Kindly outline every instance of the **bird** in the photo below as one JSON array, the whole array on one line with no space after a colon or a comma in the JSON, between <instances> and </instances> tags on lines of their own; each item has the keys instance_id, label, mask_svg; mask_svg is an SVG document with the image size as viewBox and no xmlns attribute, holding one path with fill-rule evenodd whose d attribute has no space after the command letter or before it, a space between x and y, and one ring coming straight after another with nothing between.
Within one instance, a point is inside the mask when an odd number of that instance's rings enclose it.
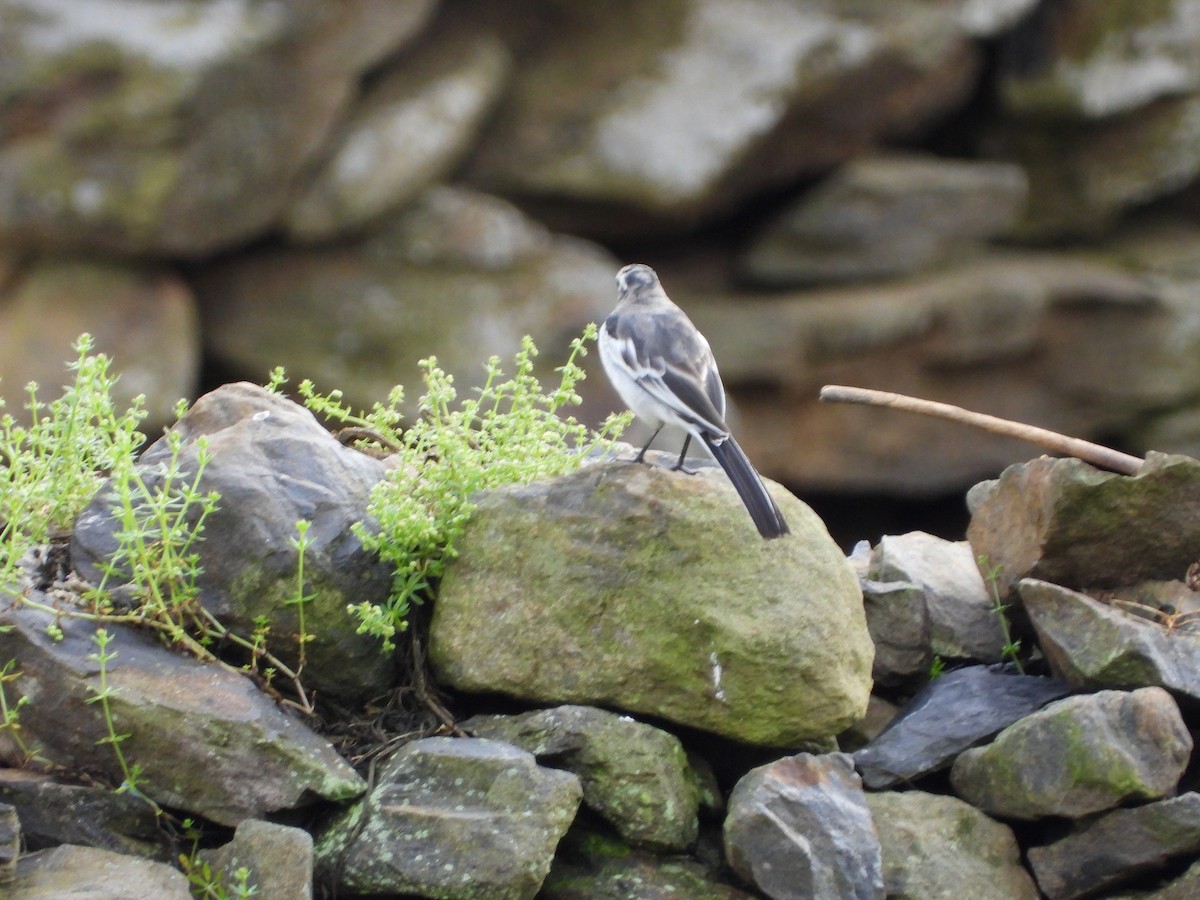
<instances>
[{"instance_id":1,"label":"bird","mask_svg":"<svg viewBox=\"0 0 1200 900\"><path fill-rule=\"evenodd\" d=\"M655 431L633 461L644 462L646 452L665 425L680 426L687 434L675 471L682 468L692 438L704 445L728 476L763 539L773 539L791 533L783 515L725 422L726 395L709 343L679 306L669 299L655 271L645 264L630 264L617 272L618 303L599 331L598 352L607 377L623 402Z\"/></svg>"}]
</instances>

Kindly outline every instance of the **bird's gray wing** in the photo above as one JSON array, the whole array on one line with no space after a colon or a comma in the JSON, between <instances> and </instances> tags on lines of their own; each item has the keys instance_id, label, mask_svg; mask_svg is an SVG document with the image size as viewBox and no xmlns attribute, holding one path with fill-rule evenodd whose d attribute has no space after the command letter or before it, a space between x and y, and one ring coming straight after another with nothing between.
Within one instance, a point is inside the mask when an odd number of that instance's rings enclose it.
<instances>
[{"instance_id":1,"label":"bird's gray wing","mask_svg":"<svg viewBox=\"0 0 1200 900\"><path fill-rule=\"evenodd\" d=\"M655 400L672 410L684 421L717 437L729 433L723 414L725 400L719 374L707 343L686 317L680 315L659 315L638 311L619 317L610 333L621 358L635 382Z\"/></svg>"}]
</instances>

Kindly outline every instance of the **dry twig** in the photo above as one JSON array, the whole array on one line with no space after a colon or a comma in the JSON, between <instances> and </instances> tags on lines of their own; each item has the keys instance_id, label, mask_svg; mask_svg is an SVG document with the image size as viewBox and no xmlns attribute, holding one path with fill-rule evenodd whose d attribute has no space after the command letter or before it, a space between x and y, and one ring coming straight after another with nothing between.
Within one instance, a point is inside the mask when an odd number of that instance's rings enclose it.
<instances>
[{"instance_id":1,"label":"dry twig","mask_svg":"<svg viewBox=\"0 0 1200 900\"><path fill-rule=\"evenodd\" d=\"M836 385L825 385L819 394L821 402L842 402L881 406L943 418L991 432L1029 442L1053 453L1075 457L1098 467L1127 475L1137 475L1143 464L1143 459L1093 443L1033 426L967 410L948 404L920 399L895 393Z\"/></svg>"}]
</instances>

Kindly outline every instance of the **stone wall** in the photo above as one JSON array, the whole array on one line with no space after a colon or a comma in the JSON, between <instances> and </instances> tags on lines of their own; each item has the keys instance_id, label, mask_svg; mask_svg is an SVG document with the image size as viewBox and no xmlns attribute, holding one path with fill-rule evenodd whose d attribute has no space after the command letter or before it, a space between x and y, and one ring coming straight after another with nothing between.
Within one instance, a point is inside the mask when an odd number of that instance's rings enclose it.
<instances>
[{"instance_id":1,"label":"stone wall","mask_svg":"<svg viewBox=\"0 0 1200 900\"><path fill-rule=\"evenodd\" d=\"M0 385L12 408L29 379L57 386L72 337L90 330L162 421L177 398L218 377L262 379L277 364L366 406L416 375L415 360L433 354L467 382L491 353L506 355L530 332L552 361L586 322L602 317L614 301L613 275L621 262L649 262L710 338L735 404L741 441L764 470L799 490L868 490L925 496L959 489L1032 452L1028 447L900 414L817 404L818 387L831 381L912 393L1126 446L1195 453L1200 442L1200 288L1197 280L1200 150L1200 2L987 0L823 2L792 0L509 0L287 0L279 3L164 0L1 0L0 21ZM616 402L600 379L587 383L589 416Z\"/></svg>"}]
</instances>

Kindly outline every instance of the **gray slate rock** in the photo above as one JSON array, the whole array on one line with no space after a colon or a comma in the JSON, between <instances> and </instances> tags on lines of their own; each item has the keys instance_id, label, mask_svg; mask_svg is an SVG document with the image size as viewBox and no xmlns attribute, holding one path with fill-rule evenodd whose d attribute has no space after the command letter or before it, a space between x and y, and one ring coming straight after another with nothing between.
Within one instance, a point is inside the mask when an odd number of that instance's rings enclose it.
<instances>
[{"instance_id":1,"label":"gray slate rock","mask_svg":"<svg viewBox=\"0 0 1200 900\"><path fill-rule=\"evenodd\" d=\"M698 832L699 790L681 742L668 732L604 710L580 706L566 706L514 716L479 716L459 724L473 736L505 741L532 753L541 763L575 773L581 781L584 805L610 823L621 837L633 844L668 852L684 850L695 842Z\"/></svg>"},{"instance_id":2,"label":"gray slate rock","mask_svg":"<svg viewBox=\"0 0 1200 900\"><path fill-rule=\"evenodd\" d=\"M88 846L129 855L162 858L163 850L157 819L149 805L128 793L117 793L110 789L98 786L60 783L53 776L24 769L0 768L0 802L12 805L18 812L25 842L30 846L43 847L64 844Z\"/></svg>"},{"instance_id":3,"label":"gray slate rock","mask_svg":"<svg viewBox=\"0 0 1200 900\"><path fill-rule=\"evenodd\" d=\"M151 635L117 624L109 624L107 680L112 690L109 702L116 731L130 735L120 746L129 764L143 766L140 789L160 805L202 816L232 826L244 819L308 805L319 799L348 800L362 793L366 785L326 741L284 712L245 675L171 651ZM25 606L2 612L0 623L12 627L0 633L0 659L14 659L21 674L8 689L9 703L27 695L32 700L21 709L22 734L26 743L52 762L101 775L116 786L124 777L111 747L100 704L91 701L100 685L93 622L69 618L58 620L63 638L56 641L45 633L51 617Z\"/></svg>"},{"instance_id":4,"label":"gray slate rock","mask_svg":"<svg viewBox=\"0 0 1200 900\"><path fill-rule=\"evenodd\" d=\"M376 638L356 633L358 622L346 611L349 603L384 603L391 589L391 568L366 552L350 527L364 518L371 488L385 473L385 463L340 444L304 407L255 385L237 382L219 388L200 398L172 430L183 438L182 472L195 476L199 438L205 439L211 458L204 471L200 490L220 492L219 509L208 518L198 550L203 571L198 580L201 603L230 629L246 637L253 634L260 615L270 623L269 649L292 667L297 663L295 635L299 633L297 585L296 521L311 521L305 560L306 592L312 597L305 605L305 629L313 638L306 646L307 661L302 677L306 688L352 705L389 690L396 670ZM99 584L102 563L112 557L120 524L112 514L108 489L103 488L77 519L71 546L73 563L86 580ZM144 479L155 485L158 467L171 458L165 437L146 450L138 463Z\"/></svg>"},{"instance_id":5,"label":"gray slate rock","mask_svg":"<svg viewBox=\"0 0 1200 900\"><path fill-rule=\"evenodd\" d=\"M1077 459L1040 457L1005 469L1000 478L975 485L966 497L971 514L967 537L974 551L1000 567L998 583L1005 598L1021 578L1035 578L1073 589L1109 588L1151 580L1181 578L1197 555L1193 544L1185 537L1200 532L1200 462L1192 458L1151 452L1138 476L1125 476L1101 471Z\"/></svg>"},{"instance_id":6,"label":"gray slate rock","mask_svg":"<svg viewBox=\"0 0 1200 900\"><path fill-rule=\"evenodd\" d=\"M738 874L774 900L882 900L885 895L880 844L861 786L849 756L838 753L817 756L801 753L752 770L738 781L729 799L729 810L724 826L725 850L730 865Z\"/></svg>"},{"instance_id":7,"label":"gray slate rock","mask_svg":"<svg viewBox=\"0 0 1200 900\"><path fill-rule=\"evenodd\" d=\"M974 900L1037 900L1039 894L1032 878L1021 862L1020 849L1011 829L957 798L918 791L869 793L865 794L882 848L884 882L888 900L957 900L966 896Z\"/></svg>"},{"instance_id":8,"label":"gray slate rock","mask_svg":"<svg viewBox=\"0 0 1200 900\"><path fill-rule=\"evenodd\" d=\"M248 871L247 886L257 889L257 897L274 900L308 900L312 899L313 843L311 835L302 829L255 819L247 819L239 823L230 842L214 850L204 852L203 857L226 886L237 884L236 872L243 868Z\"/></svg>"},{"instance_id":9,"label":"gray slate rock","mask_svg":"<svg viewBox=\"0 0 1200 900\"><path fill-rule=\"evenodd\" d=\"M872 742L854 753L855 764L868 788L877 790L909 782L950 765L961 752L984 741L1048 703L1069 694L1070 687L1063 682L1043 677L1019 675L1012 672L985 666L973 666L945 673L922 689Z\"/></svg>"},{"instance_id":10,"label":"gray slate rock","mask_svg":"<svg viewBox=\"0 0 1200 900\"><path fill-rule=\"evenodd\" d=\"M879 581L871 579L861 579L867 624L875 649L872 671L872 678L876 685L891 687L910 684L928 677L933 657L929 606L925 590L909 581Z\"/></svg>"},{"instance_id":11,"label":"gray slate rock","mask_svg":"<svg viewBox=\"0 0 1200 900\"><path fill-rule=\"evenodd\" d=\"M1200 700L1200 644L1194 632L1168 629L1160 622L1129 613L1079 592L1035 579L1023 579L1018 585L1020 598L1037 633L1039 646L1056 674L1073 685L1088 688L1132 688L1156 685L1193 700Z\"/></svg>"},{"instance_id":12,"label":"gray slate rock","mask_svg":"<svg viewBox=\"0 0 1200 900\"><path fill-rule=\"evenodd\" d=\"M187 878L177 869L167 864L95 848L64 844L60 846L25 855L18 861L16 877L4 896L9 900L147 900L192 900Z\"/></svg>"},{"instance_id":13,"label":"gray slate rock","mask_svg":"<svg viewBox=\"0 0 1200 900\"><path fill-rule=\"evenodd\" d=\"M945 659L966 658L986 663L1000 662L1005 641L1001 624L994 608L994 601L982 578L971 545L964 541L952 542L918 530L902 535L882 537L874 552L869 577L878 582L905 582L917 585L924 594L930 625L930 650Z\"/></svg>"},{"instance_id":14,"label":"gray slate rock","mask_svg":"<svg viewBox=\"0 0 1200 900\"><path fill-rule=\"evenodd\" d=\"M961 257L979 243L1001 235L1015 223L1024 206L1028 186L1021 167L1005 162L954 160L914 154L881 154L856 158L825 179L766 226L748 250L742 264L747 276L756 282L773 285L795 285L866 280L902 276Z\"/></svg>"},{"instance_id":15,"label":"gray slate rock","mask_svg":"<svg viewBox=\"0 0 1200 900\"><path fill-rule=\"evenodd\" d=\"M505 743L485 739L432 737L407 744L378 770L371 794L321 827L316 839L317 870L342 893L407 893L448 900L527 900L536 894L549 871L556 847L575 815L583 790L574 774L537 766L533 755Z\"/></svg>"},{"instance_id":16,"label":"gray slate rock","mask_svg":"<svg viewBox=\"0 0 1200 900\"><path fill-rule=\"evenodd\" d=\"M862 715L869 694L871 653L857 579L820 519L803 503L776 486L774 493L793 533L767 542L758 535L723 472L711 467L691 475L627 461L594 464L561 478L483 492L442 581L431 625L429 658L442 682L464 691L501 693L531 702L588 704L648 714L757 745L784 746L836 734Z\"/></svg>"},{"instance_id":17,"label":"gray slate rock","mask_svg":"<svg viewBox=\"0 0 1200 900\"><path fill-rule=\"evenodd\" d=\"M1149 687L1130 692L1108 691L1062 699L1008 727L988 746L966 751L955 761L950 778L957 794L983 811L1006 818L1033 819L1048 816L1076 818L1110 809L1125 801L1155 800L1172 795L1188 763L1193 744L1175 701L1163 688Z\"/></svg>"},{"instance_id":18,"label":"gray slate rock","mask_svg":"<svg viewBox=\"0 0 1200 900\"><path fill-rule=\"evenodd\" d=\"M1169 859L1200 853L1200 794L1190 792L1174 798L1129 809L1116 810L1081 826L1072 834L1048 846L1029 848L1029 861L1042 891L1053 900L1071 900L1109 889L1142 874L1160 869ZM1174 893L1177 900L1194 897L1194 893ZM1161 898L1173 897L1169 887ZM1148 896L1159 898L1157 891Z\"/></svg>"}]
</instances>

